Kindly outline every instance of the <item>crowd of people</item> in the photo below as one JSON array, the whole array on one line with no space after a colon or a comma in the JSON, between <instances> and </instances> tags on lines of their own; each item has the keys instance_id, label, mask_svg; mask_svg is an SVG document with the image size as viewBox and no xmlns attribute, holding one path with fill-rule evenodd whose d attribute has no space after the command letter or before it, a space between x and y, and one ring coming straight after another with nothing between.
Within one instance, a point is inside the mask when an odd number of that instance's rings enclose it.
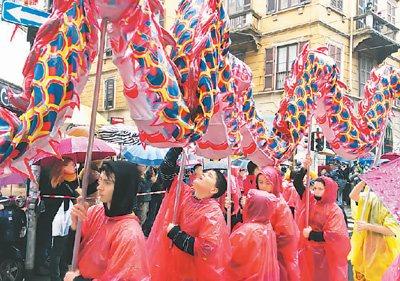
<instances>
[{"instance_id":1,"label":"crowd of people","mask_svg":"<svg viewBox=\"0 0 400 281\"><path fill-rule=\"evenodd\" d=\"M184 182L179 182L177 160L183 149L171 148L159 168L142 166L122 161L106 161L102 163L93 163L90 167L88 198L98 198L102 204L98 204L94 201L76 203L75 199L81 194L73 160L66 159L52 166L49 172L42 172L40 184L41 194L64 196L64 199L44 198L44 209L39 216L36 255L36 268L40 274L50 274L52 280L199 280L329 280L333 281L348 280L348 258L353 266L355 280L380 280L400 253L400 227L390 213L373 193L366 198L367 185L356 177L362 172L358 164L351 166L337 165L321 169L318 174L311 172L312 184L310 190L306 188L306 176L312 164L311 158L307 157L301 164L287 170L273 167L259 167L250 161L246 170L232 167L231 188L232 198L226 198L227 178L223 171L217 170L204 171L200 164L194 166L191 174L186 176ZM72 255L73 239L78 219L83 221L78 267L77 271L67 271ZM353 236L349 237L343 205L351 205L353 217L356 221ZM181 189L179 205L175 206L176 193ZM227 219L231 219L231 229L228 229ZM363 207L367 211L361 218ZM229 218L227 209L232 211Z\"/></svg>"}]
</instances>

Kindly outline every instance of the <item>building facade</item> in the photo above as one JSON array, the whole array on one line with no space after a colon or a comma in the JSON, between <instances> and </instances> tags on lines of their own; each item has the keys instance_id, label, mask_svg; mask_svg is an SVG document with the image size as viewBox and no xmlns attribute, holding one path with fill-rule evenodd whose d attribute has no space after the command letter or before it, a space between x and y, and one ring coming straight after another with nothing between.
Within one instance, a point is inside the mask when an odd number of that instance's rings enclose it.
<instances>
[{"instance_id":1,"label":"building facade","mask_svg":"<svg viewBox=\"0 0 400 281\"><path fill-rule=\"evenodd\" d=\"M341 80L349 86L348 95L355 101L362 99L365 82L369 79L369 74L373 67L384 62L400 68L400 48L399 21L395 19L399 12L400 2L393 0L240 0L226 0L231 23L232 52L247 63L253 71L254 77L253 81L256 102L261 115L267 117L274 114L277 110L283 94L284 79L288 75L292 63L304 44L308 43L313 48L324 46L328 47L330 56L334 58L341 71ZM395 116L388 128L385 141L385 152L395 149L400 150L400 102L396 102L395 109Z\"/></svg>"},{"instance_id":2,"label":"building facade","mask_svg":"<svg viewBox=\"0 0 400 281\"><path fill-rule=\"evenodd\" d=\"M290 69L292 63L304 44L308 43L311 48L327 46L330 54L335 60L341 70L341 80L349 86L348 94L355 102L363 98L363 88L372 68L381 63L387 63L400 67L399 21L396 22L396 17L399 13L400 2L396 0L225 0L228 13L231 19L231 52L247 63L253 71L253 84L257 107L261 115L270 120L277 110L283 94L283 82ZM117 70L112 61L112 52L106 47L98 111L107 118L122 117L126 123L132 123L123 93L123 86ZM387 151L396 148L400 150L400 103L396 102L395 117L389 127L385 142ZM175 11L179 1L175 0L164 0L165 16L159 20L168 30L173 24ZM82 95L82 103L90 106L94 85L94 67L92 67L89 81Z\"/></svg>"}]
</instances>

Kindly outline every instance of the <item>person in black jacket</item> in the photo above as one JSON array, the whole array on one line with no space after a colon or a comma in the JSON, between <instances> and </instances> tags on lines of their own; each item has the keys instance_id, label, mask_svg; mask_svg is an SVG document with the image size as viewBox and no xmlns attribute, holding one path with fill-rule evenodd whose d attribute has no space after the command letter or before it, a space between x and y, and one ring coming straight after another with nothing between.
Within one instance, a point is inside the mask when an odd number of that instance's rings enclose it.
<instances>
[{"instance_id":1,"label":"person in black jacket","mask_svg":"<svg viewBox=\"0 0 400 281\"><path fill-rule=\"evenodd\" d=\"M67 264L60 264L63 254L66 240L66 236L61 235L53 235L52 230L53 221L63 203L64 208L63 211L67 212L72 205L71 199L63 199L43 197L44 211L39 215L37 227L36 254L36 271L42 275L46 273L45 267L47 258L50 258L50 270L51 280L62 280L63 272L65 273L67 269ZM39 188L42 195L68 196L76 198L79 195L76 190L78 186L78 182L76 178L75 167L75 163L70 159L65 159L62 161L57 161L53 163L49 173L43 172L39 181Z\"/></svg>"},{"instance_id":2,"label":"person in black jacket","mask_svg":"<svg viewBox=\"0 0 400 281\"><path fill-rule=\"evenodd\" d=\"M150 203L149 207L149 211L145 222L142 228L144 233L147 238L151 230L153 224L160 208L160 207L165 194L152 194ZM163 190L161 179L156 168L150 166L146 174L146 180L151 187L151 192L159 192Z\"/></svg>"}]
</instances>

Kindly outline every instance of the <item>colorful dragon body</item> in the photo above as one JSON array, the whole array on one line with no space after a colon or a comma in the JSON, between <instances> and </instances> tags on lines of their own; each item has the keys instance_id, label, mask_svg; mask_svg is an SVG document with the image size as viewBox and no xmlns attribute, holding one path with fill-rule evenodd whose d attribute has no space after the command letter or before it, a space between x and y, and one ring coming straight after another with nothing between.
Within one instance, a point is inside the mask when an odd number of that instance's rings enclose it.
<instances>
[{"instance_id":1,"label":"colorful dragon body","mask_svg":"<svg viewBox=\"0 0 400 281\"><path fill-rule=\"evenodd\" d=\"M268 129L256 111L251 82L252 76L249 67L229 53L229 22L222 5L223 0L182 0L178 8L177 19L172 30L172 36L157 23L156 15L163 8L157 0L142 0L116 1L60 0L55 2L55 9L49 21L41 27L34 46L25 66L25 100L30 102L19 106L25 112L19 117L4 108L0 108L0 165L4 171L23 171L39 150L50 150L52 142L57 142L58 126L79 102L79 95L86 81L90 65L95 58L98 32L98 19L106 18L109 22L107 32L110 38L114 59L124 83L124 93L133 119L138 127L142 141L159 147L184 146L195 141L197 153L210 158L218 159L234 154L244 154L261 165L276 164L290 157L306 130L313 114L331 146L339 155L352 159L363 155L377 145L390 112L394 99L400 97L399 70L385 66L373 71L365 92L365 98L358 104L358 113L348 97L344 96L346 89L338 79L338 71L332 59L328 57L323 49L313 50L304 49L293 65L293 70L285 85L285 95L276 116L272 130ZM172 51L167 53L168 45Z\"/></svg>"},{"instance_id":2,"label":"colorful dragon body","mask_svg":"<svg viewBox=\"0 0 400 281\"><path fill-rule=\"evenodd\" d=\"M0 161L5 173L27 171L26 167L30 161L40 150L47 151L54 154L49 144L51 140L57 137L58 128L72 108L79 104L79 96L87 80L90 66L97 53L97 34L96 29L90 22L93 16L92 9L85 8L84 1L77 1L71 2L57 1L58 8L38 33L36 41L26 62L23 72L25 77L24 97L30 104L19 104L19 110L24 112L19 118L12 112L0 107Z\"/></svg>"}]
</instances>

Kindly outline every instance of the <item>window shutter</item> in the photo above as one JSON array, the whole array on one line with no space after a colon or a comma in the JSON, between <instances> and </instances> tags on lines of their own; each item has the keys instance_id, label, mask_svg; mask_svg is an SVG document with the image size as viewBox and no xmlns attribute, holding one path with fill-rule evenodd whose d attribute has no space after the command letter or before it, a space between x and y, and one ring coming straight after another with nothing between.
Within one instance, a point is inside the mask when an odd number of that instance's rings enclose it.
<instances>
[{"instance_id":1,"label":"window shutter","mask_svg":"<svg viewBox=\"0 0 400 281\"><path fill-rule=\"evenodd\" d=\"M265 64L265 85L264 89L267 90L273 90L274 80L274 48L268 48L264 51L266 51Z\"/></svg>"}]
</instances>

